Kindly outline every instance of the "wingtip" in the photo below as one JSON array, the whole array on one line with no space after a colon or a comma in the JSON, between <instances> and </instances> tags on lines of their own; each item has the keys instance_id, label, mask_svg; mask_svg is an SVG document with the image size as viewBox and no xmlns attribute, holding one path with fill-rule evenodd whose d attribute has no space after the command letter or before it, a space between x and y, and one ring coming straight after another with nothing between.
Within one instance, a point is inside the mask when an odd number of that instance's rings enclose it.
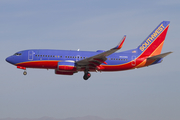
<instances>
[{"instance_id":1,"label":"wingtip","mask_svg":"<svg viewBox=\"0 0 180 120\"><path fill-rule=\"evenodd\" d=\"M170 51L169 54L173 53L173 51Z\"/></svg>"},{"instance_id":2,"label":"wingtip","mask_svg":"<svg viewBox=\"0 0 180 120\"><path fill-rule=\"evenodd\" d=\"M123 36L123 37L117 46L117 47L114 48L116 49L121 49L126 38L126 35Z\"/></svg>"},{"instance_id":3,"label":"wingtip","mask_svg":"<svg viewBox=\"0 0 180 120\"><path fill-rule=\"evenodd\" d=\"M170 51L165 54L170 54L174 52Z\"/></svg>"}]
</instances>

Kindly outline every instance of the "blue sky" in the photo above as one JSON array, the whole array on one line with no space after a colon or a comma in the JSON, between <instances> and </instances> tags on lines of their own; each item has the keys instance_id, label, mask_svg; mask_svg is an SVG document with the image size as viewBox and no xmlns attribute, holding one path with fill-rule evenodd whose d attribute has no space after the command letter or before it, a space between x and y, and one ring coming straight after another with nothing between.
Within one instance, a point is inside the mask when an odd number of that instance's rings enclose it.
<instances>
[{"instance_id":1,"label":"blue sky","mask_svg":"<svg viewBox=\"0 0 180 120\"><path fill-rule=\"evenodd\" d=\"M60 118L76 117L90 115L99 116L105 118L121 118L127 120L176 120L180 118L180 100L179 61L180 57L179 52L180 43L179 41L180 15L180 0L153 0L149 1L139 0L134 1L132 0L127 1L115 0L108 1L106 0L50 0L0 0L0 65L0 118L12 117L15 118L37 118L45 116ZM162 51L163 52L173 51L173 53L166 57L162 63L157 65L139 69L119 72L114 72L92 73L92 77L87 81L82 80L83 73L82 72L69 76L65 76L55 75L53 70L32 69L28 69L28 76L23 76L22 71L11 65L6 62L5 58L13 54L18 51L28 49L54 49L77 50L77 49L90 51L103 50L107 50L113 47L119 42L123 35L128 35L121 51L127 50L137 47L155 28L162 20L167 20L171 22Z\"/></svg>"}]
</instances>

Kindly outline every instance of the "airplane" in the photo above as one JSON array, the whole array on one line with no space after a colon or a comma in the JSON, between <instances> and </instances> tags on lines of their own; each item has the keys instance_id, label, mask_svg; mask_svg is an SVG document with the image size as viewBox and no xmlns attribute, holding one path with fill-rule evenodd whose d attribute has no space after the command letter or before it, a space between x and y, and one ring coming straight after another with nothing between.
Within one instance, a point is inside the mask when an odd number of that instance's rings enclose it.
<instances>
[{"instance_id":1,"label":"airplane","mask_svg":"<svg viewBox=\"0 0 180 120\"><path fill-rule=\"evenodd\" d=\"M164 57L168 55L173 52L168 52L161 54L161 52L167 32L169 27L170 21L162 21L155 29L137 48L121 52L115 52L122 48L124 42L126 38L126 35L124 36L117 46L109 50L105 51L101 50L93 51L83 51L63 50L41 49L33 49L25 50L18 52L11 56L6 58L7 62L16 66L20 69L24 70L23 74L25 75L27 74L26 69L27 68L53 69L55 70L55 74L62 75L72 75L80 71L84 71L84 75L83 78L84 80L88 80L91 76L90 72L104 72L128 70L147 66L156 64L161 63Z\"/></svg>"}]
</instances>

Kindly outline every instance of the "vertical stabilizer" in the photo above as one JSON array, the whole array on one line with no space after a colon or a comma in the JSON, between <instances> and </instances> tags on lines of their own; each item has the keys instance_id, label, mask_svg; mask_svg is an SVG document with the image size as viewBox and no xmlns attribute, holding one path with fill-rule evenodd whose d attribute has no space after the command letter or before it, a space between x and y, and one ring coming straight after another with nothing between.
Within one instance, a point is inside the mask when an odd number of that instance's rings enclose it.
<instances>
[{"instance_id":1,"label":"vertical stabilizer","mask_svg":"<svg viewBox=\"0 0 180 120\"><path fill-rule=\"evenodd\" d=\"M166 35L167 31L169 27L170 21L164 21L162 22L161 22L151 34L143 41L141 45L139 45L137 49L138 49L138 51L139 55L144 56L152 56L159 55L161 52L163 45Z\"/></svg>"}]
</instances>

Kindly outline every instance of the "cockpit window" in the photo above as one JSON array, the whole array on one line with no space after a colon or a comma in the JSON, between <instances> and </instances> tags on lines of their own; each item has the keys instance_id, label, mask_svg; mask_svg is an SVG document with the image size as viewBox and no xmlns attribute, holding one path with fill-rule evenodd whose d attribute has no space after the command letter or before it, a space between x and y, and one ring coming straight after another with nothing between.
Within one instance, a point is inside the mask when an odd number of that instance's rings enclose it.
<instances>
[{"instance_id":1,"label":"cockpit window","mask_svg":"<svg viewBox=\"0 0 180 120\"><path fill-rule=\"evenodd\" d=\"M16 53L13 55L18 56L23 55L20 53Z\"/></svg>"}]
</instances>

